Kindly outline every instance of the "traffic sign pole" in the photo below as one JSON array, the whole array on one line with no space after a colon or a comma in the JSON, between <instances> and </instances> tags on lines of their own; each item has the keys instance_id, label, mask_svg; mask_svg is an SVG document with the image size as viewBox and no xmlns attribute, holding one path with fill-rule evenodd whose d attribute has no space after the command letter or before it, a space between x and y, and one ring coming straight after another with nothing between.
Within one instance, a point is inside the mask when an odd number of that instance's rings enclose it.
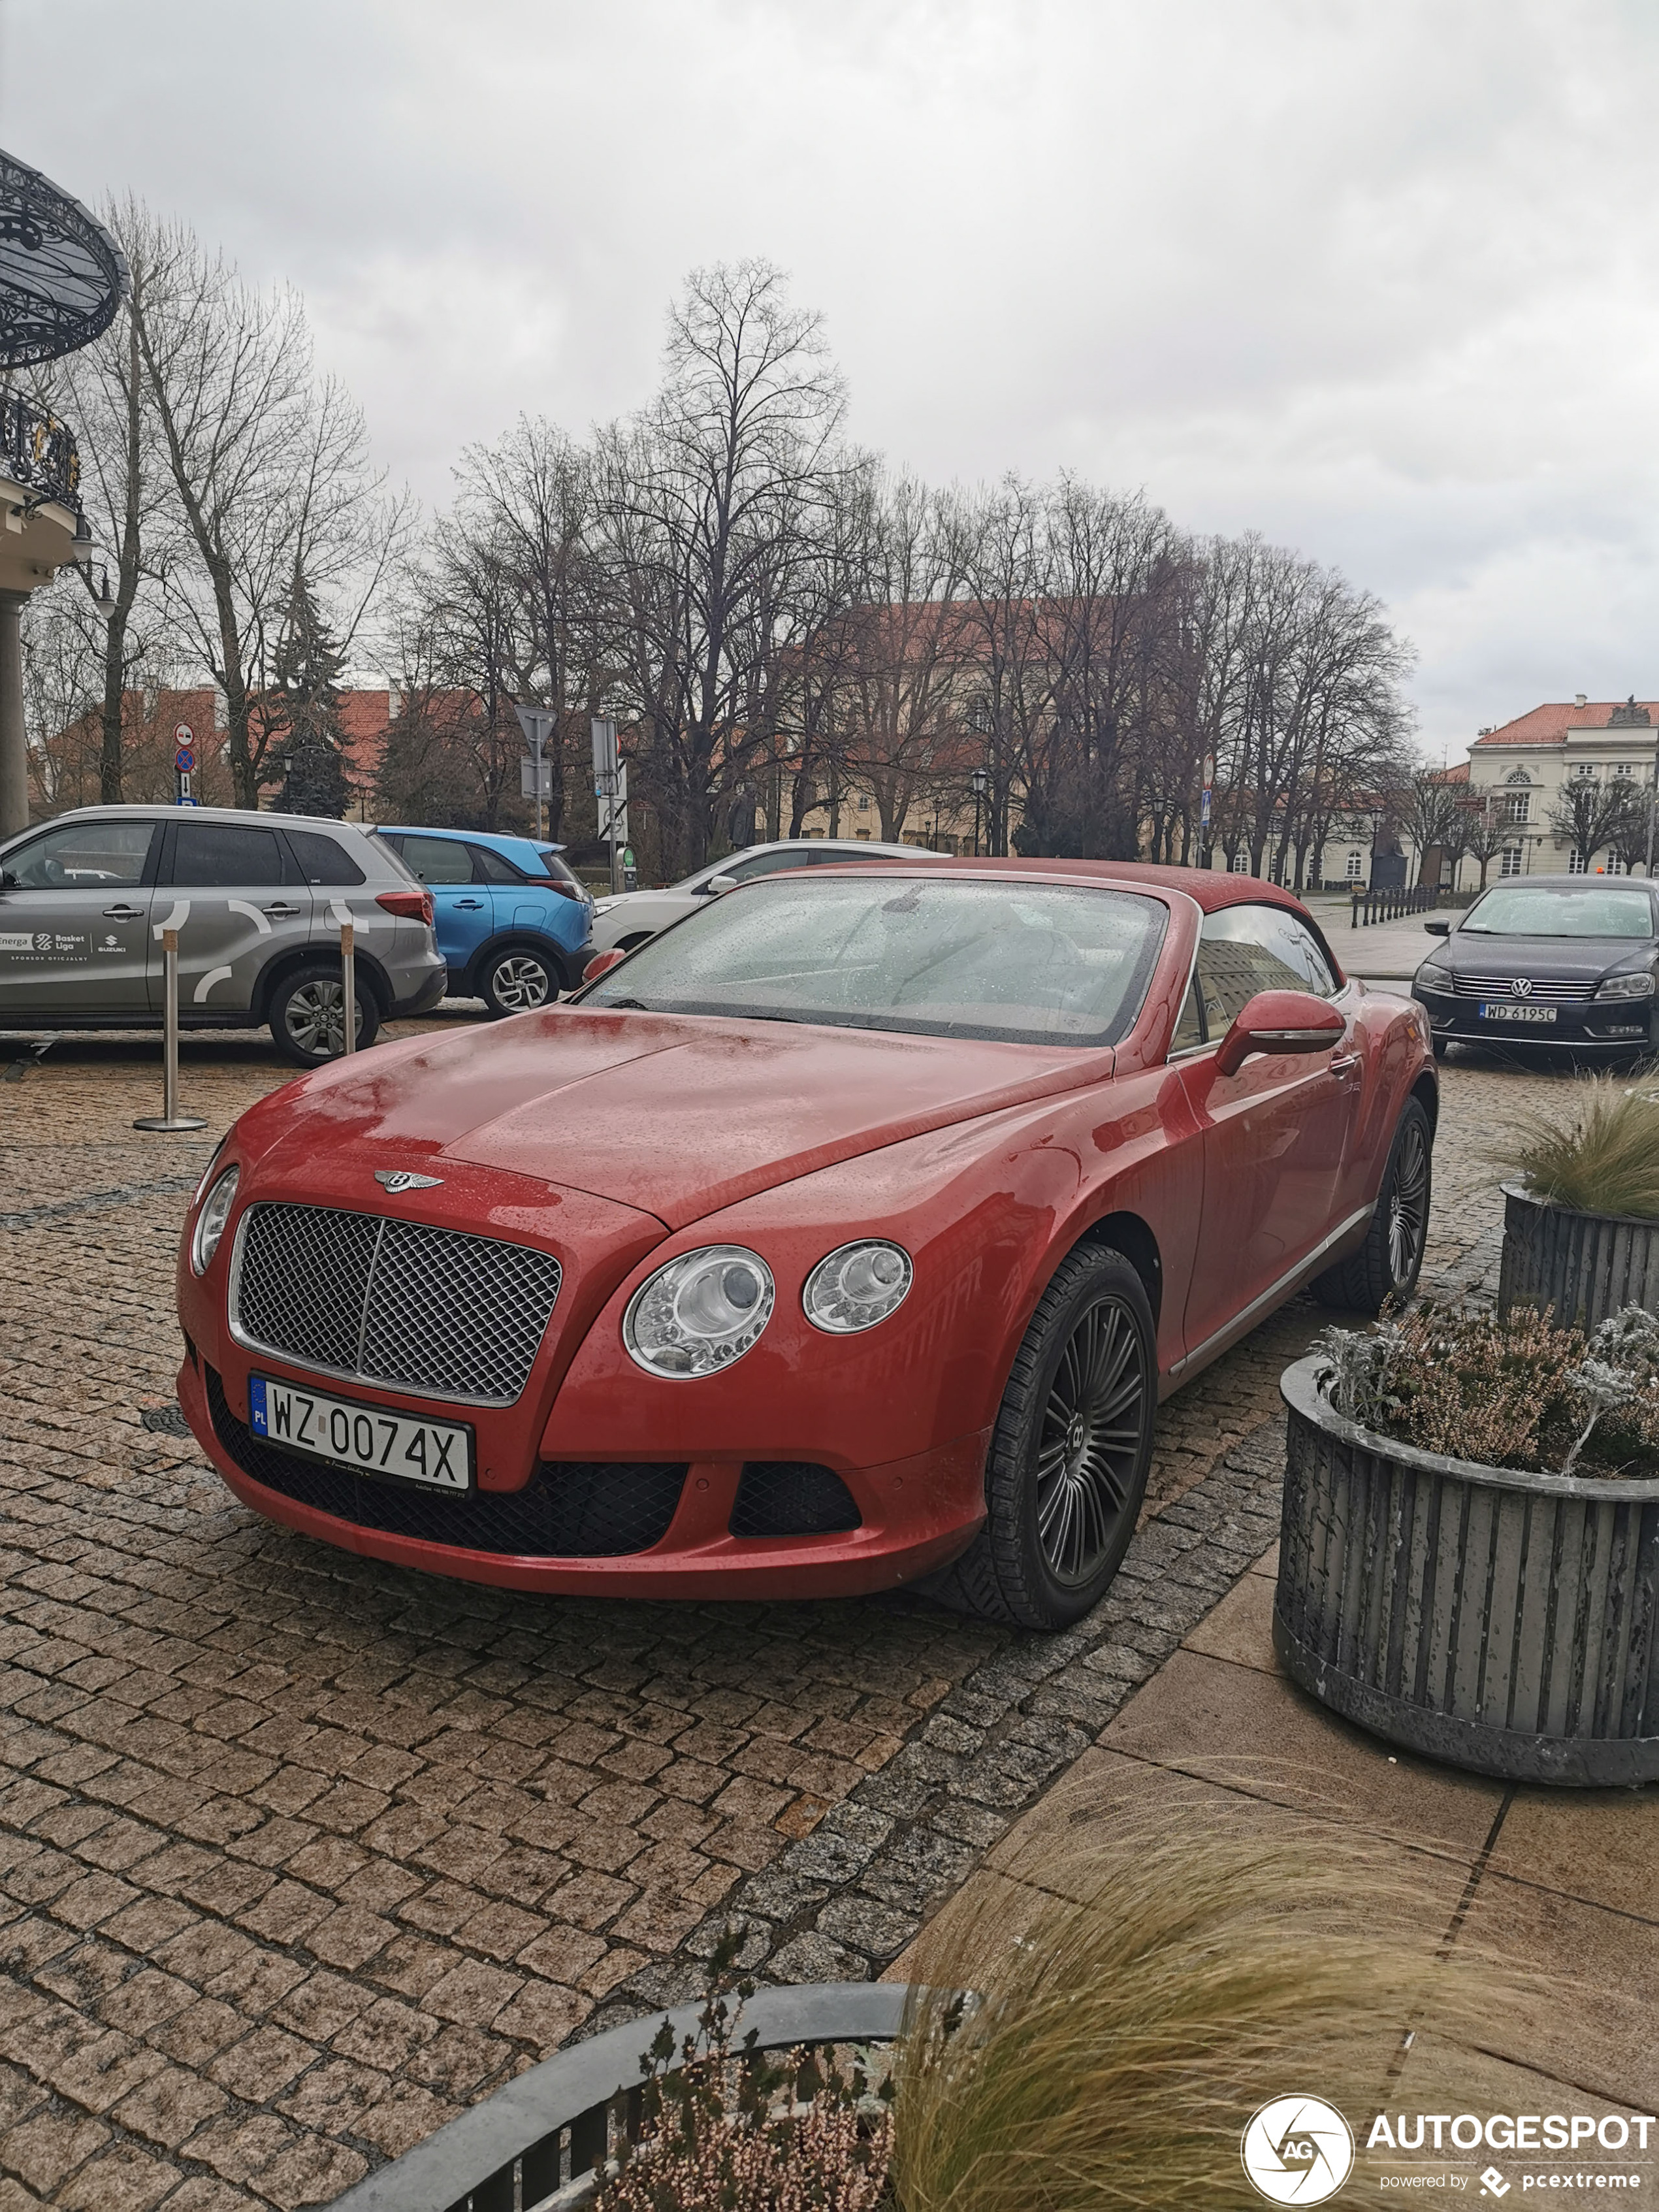
<instances>
[{"instance_id":1,"label":"traffic sign pole","mask_svg":"<svg viewBox=\"0 0 1659 2212\"><path fill-rule=\"evenodd\" d=\"M193 805L199 804L193 795L192 779L197 763L193 730L187 724L180 723L174 730L175 801L179 805Z\"/></svg>"}]
</instances>

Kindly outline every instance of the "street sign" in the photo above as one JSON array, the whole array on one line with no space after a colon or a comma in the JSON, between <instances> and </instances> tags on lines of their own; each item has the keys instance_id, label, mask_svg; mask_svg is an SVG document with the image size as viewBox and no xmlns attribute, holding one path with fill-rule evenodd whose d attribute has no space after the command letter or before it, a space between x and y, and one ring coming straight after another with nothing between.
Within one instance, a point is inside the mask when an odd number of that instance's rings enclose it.
<instances>
[{"instance_id":1,"label":"street sign","mask_svg":"<svg viewBox=\"0 0 1659 2212\"><path fill-rule=\"evenodd\" d=\"M528 707L515 702L515 711L532 758L521 765L521 795L536 799L536 834L538 840L543 831L542 805L551 798L551 764L543 760L547 739L556 732L557 715L553 710Z\"/></svg>"},{"instance_id":2,"label":"street sign","mask_svg":"<svg viewBox=\"0 0 1659 2212\"><path fill-rule=\"evenodd\" d=\"M558 717L553 710L526 707L515 703L515 711L532 758L541 760L548 741L556 732Z\"/></svg>"},{"instance_id":3,"label":"street sign","mask_svg":"<svg viewBox=\"0 0 1659 2212\"><path fill-rule=\"evenodd\" d=\"M608 789L617 771L618 763L616 722L612 717L596 717L592 720L592 760L596 793L602 793Z\"/></svg>"},{"instance_id":4,"label":"street sign","mask_svg":"<svg viewBox=\"0 0 1659 2212\"><path fill-rule=\"evenodd\" d=\"M600 840L625 846L629 841L628 811L628 772L626 764L620 764L616 773L614 793L600 794L599 808L599 834Z\"/></svg>"},{"instance_id":5,"label":"street sign","mask_svg":"<svg viewBox=\"0 0 1659 2212\"><path fill-rule=\"evenodd\" d=\"M1207 828L1211 823L1212 804L1212 790L1206 787L1201 793L1200 826Z\"/></svg>"},{"instance_id":6,"label":"street sign","mask_svg":"<svg viewBox=\"0 0 1659 2212\"><path fill-rule=\"evenodd\" d=\"M176 803L182 805L193 805L198 803L192 795L191 779L197 763L193 729L187 724L181 722L174 728L175 754L174 757Z\"/></svg>"}]
</instances>

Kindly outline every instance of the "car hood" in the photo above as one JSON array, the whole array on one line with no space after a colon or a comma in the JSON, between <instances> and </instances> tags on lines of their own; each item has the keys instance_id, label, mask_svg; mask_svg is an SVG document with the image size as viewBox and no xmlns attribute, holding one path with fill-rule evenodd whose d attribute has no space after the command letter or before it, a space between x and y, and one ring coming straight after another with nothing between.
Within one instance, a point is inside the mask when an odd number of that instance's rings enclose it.
<instances>
[{"instance_id":1,"label":"car hood","mask_svg":"<svg viewBox=\"0 0 1659 2212\"><path fill-rule=\"evenodd\" d=\"M1648 939L1528 938L1455 933L1428 956L1460 975L1506 979L1521 975L1569 981L1595 981L1612 971L1636 965L1653 949Z\"/></svg>"},{"instance_id":2,"label":"car hood","mask_svg":"<svg viewBox=\"0 0 1659 2212\"><path fill-rule=\"evenodd\" d=\"M1039 1047L759 1022L617 1012L554 1009L441 1038L428 1035L337 1063L303 1080L307 1105L331 1125L319 1142L351 1146L383 1164L435 1173L438 1159L544 1179L653 1214L672 1230L772 1187L903 1139L1109 1077L1115 1060L1110 1050Z\"/></svg>"}]
</instances>

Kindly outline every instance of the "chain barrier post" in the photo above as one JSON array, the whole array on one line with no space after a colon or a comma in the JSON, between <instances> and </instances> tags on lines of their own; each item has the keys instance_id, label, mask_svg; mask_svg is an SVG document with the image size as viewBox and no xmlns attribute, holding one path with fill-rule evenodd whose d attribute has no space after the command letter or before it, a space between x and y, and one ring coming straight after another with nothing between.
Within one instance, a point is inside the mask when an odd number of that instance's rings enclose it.
<instances>
[{"instance_id":1,"label":"chain barrier post","mask_svg":"<svg viewBox=\"0 0 1659 2212\"><path fill-rule=\"evenodd\" d=\"M132 1125L137 1130L167 1133L199 1131L208 1126L204 1116L180 1113L179 1106L179 932L169 927L161 930L164 960L164 1097L162 1115L139 1117Z\"/></svg>"},{"instance_id":2,"label":"chain barrier post","mask_svg":"<svg viewBox=\"0 0 1659 2212\"><path fill-rule=\"evenodd\" d=\"M343 1019L343 1051L348 1054L356 1051L356 1035L355 974L355 924L348 918L340 924L340 943L342 960Z\"/></svg>"}]
</instances>

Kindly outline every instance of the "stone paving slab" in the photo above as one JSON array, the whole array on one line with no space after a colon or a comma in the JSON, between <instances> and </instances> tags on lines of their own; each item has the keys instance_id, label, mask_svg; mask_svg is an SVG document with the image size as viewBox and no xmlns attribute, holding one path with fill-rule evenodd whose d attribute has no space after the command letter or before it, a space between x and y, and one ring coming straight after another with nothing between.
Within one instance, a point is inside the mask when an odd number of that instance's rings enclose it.
<instances>
[{"instance_id":1,"label":"stone paving slab","mask_svg":"<svg viewBox=\"0 0 1659 2212\"><path fill-rule=\"evenodd\" d=\"M151 1046L64 1042L0 1093L0 2212L34 2201L216 2212L219 2206L319 2203L568 2039L686 1984L719 1925L736 1915L768 1976L879 1972L1224 1595L1273 1534L1278 1374L1326 1319L1297 1300L1165 1407L1146 1519L1121 1578L1092 1619L1066 1638L1032 1640L965 1620L911 1595L825 1604L693 1606L537 1598L430 1579L318 1546L246 1512L167 1421L178 1353L170 1277L184 1196L228 1121L285 1076L258 1044L186 1040L184 1095L210 1122L200 1139L141 1138L129 1126L158 1087ZM1496 1207L1480 1148L1493 1123L1550 1079L1451 1072L1431 1263L1442 1285L1478 1287L1495 1250Z\"/></svg>"}]
</instances>

